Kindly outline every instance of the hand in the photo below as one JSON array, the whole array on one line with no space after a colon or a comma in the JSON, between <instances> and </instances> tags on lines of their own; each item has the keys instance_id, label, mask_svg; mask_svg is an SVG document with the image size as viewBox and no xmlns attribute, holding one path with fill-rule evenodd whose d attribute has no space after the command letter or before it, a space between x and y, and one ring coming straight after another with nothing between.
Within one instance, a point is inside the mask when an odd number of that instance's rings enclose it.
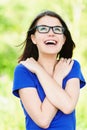
<instances>
[{"instance_id":1,"label":"hand","mask_svg":"<svg viewBox=\"0 0 87 130\"><path fill-rule=\"evenodd\" d=\"M74 62L73 60L69 58L70 59L62 58L61 58L55 66L54 72L53 76L56 81L61 81L62 83L62 81L68 74L71 70Z\"/></svg>"},{"instance_id":2,"label":"hand","mask_svg":"<svg viewBox=\"0 0 87 130\"><path fill-rule=\"evenodd\" d=\"M25 66L25 67L31 71L31 72L36 73L36 72L39 68L38 69L39 65L37 61L36 61L32 58L28 58L24 61L19 62Z\"/></svg>"}]
</instances>

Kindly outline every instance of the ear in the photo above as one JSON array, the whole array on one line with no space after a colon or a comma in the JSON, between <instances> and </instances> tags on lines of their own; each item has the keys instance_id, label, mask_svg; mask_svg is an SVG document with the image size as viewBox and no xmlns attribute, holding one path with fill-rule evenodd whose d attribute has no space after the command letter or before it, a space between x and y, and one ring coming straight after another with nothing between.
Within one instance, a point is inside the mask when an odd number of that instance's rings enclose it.
<instances>
[{"instance_id":1,"label":"ear","mask_svg":"<svg viewBox=\"0 0 87 130\"><path fill-rule=\"evenodd\" d=\"M36 44L35 36L36 35L32 34L31 37L32 42L35 44Z\"/></svg>"}]
</instances>

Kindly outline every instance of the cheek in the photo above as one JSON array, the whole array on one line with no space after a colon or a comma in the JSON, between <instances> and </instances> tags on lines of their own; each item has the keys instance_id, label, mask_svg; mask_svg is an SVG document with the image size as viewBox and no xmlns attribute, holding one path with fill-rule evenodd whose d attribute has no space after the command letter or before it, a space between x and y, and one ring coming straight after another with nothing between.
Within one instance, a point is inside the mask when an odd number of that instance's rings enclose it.
<instances>
[{"instance_id":1,"label":"cheek","mask_svg":"<svg viewBox=\"0 0 87 130\"><path fill-rule=\"evenodd\" d=\"M59 39L59 45L58 43L59 50L59 52L62 48L65 42L65 40L63 36L61 36L57 39Z\"/></svg>"},{"instance_id":2,"label":"cheek","mask_svg":"<svg viewBox=\"0 0 87 130\"><path fill-rule=\"evenodd\" d=\"M36 40L36 44L38 44L42 42L43 40L42 36L37 34L35 37Z\"/></svg>"},{"instance_id":3,"label":"cheek","mask_svg":"<svg viewBox=\"0 0 87 130\"><path fill-rule=\"evenodd\" d=\"M60 38L60 42L62 46L64 45L65 41L65 36L61 36Z\"/></svg>"}]
</instances>

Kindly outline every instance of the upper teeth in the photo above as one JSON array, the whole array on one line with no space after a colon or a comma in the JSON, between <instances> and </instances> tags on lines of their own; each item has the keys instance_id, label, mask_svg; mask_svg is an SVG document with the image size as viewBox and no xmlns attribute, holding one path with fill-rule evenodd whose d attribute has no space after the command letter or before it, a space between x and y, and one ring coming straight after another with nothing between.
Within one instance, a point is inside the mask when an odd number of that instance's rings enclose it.
<instances>
[{"instance_id":1,"label":"upper teeth","mask_svg":"<svg viewBox=\"0 0 87 130\"><path fill-rule=\"evenodd\" d=\"M52 40L48 40L44 42L47 44L48 43L52 43L56 44L56 41Z\"/></svg>"}]
</instances>

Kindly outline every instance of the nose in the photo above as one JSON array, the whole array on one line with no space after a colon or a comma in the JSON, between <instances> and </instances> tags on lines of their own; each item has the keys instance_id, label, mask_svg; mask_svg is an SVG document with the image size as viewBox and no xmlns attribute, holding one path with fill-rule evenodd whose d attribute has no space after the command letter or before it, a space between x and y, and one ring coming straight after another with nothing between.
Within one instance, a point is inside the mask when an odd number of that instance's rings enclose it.
<instances>
[{"instance_id":1,"label":"nose","mask_svg":"<svg viewBox=\"0 0 87 130\"><path fill-rule=\"evenodd\" d=\"M54 35L53 29L51 27L48 33L50 35Z\"/></svg>"}]
</instances>

